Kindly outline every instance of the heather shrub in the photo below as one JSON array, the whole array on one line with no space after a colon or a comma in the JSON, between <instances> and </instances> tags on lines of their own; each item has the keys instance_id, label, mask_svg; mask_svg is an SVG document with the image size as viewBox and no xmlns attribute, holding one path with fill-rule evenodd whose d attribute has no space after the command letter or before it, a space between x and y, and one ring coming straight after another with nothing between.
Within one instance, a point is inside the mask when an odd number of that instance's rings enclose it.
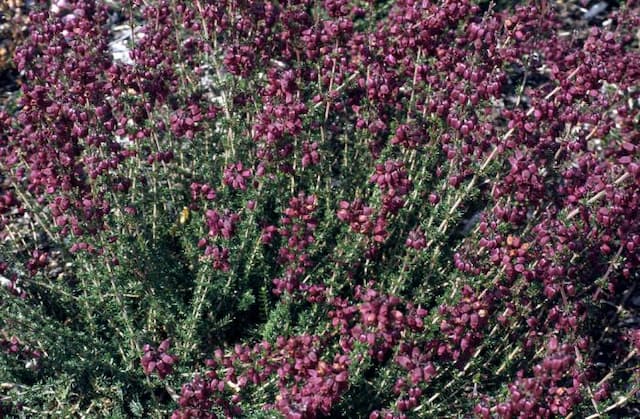
<instances>
[{"instance_id":1,"label":"heather shrub","mask_svg":"<svg viewBox=\"0 0 640 419\"><path fill-rule=\"evenodd\" d=\"M15 110L0 110L1 224L0 280L0 416L219 418L223 417L584 417L629 412L638 404L640 331L634 314L640 257L640 89L639 5L629 0L593 26L569 32L551 2L524 2L510 9L469 1L260 0L41 1L30 13L28 36L13 57L22 79ZM129 56L114 56L110 43L119 15L130 39Z\"/></svg>"}]
</instances>

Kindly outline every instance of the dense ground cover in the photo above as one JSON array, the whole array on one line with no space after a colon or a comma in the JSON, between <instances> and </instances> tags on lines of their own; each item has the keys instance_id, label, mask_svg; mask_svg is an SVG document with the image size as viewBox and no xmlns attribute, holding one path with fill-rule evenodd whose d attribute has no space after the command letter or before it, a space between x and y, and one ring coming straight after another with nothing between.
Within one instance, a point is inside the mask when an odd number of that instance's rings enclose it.
<instances>
[{"instance_id":1,"label":"dense ground cover","mask_svg":"<svg viewBox=\"0 0 640 419\"><path fill-rule=\"evenodd\" d=\"M638 405L640 328L633 316L640 261L640 62L638 1L626 1L581 31L568 31L553 2L522 2L512 8L465 0L424 1L306 0L136 0L117 2L66 0L37 2L29 16L28 36L13 56L21 77L18 102L0 112L0 350L0 413L12 417L371 417L591 417L629 414ZM109 47L113 22L126 23L132 44L130 55L115 57Z\"/></svg>"}]
</instances>

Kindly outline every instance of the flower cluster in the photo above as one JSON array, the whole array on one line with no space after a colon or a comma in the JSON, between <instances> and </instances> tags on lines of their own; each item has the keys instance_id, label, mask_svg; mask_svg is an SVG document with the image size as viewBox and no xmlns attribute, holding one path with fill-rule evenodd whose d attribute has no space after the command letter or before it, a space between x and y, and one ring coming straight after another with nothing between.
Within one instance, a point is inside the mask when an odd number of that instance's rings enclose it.
<instances>
[{"instance_id":1,"label":"flower cluster","mask_svg":"<svg viewBox=\"0 0 640 419\"><path fill-rule=\"evenodd\" d=\"M214 359L207 360L206 364L209 369L203 378L196 376L193 381L183 386L179 402L180 408L173 414L173 418L212 417L209 413L213 405L222 408L225 415L237 416L244 414L238 403L242 400L252 397L251 389L263 384L276 382L275 387L278 395L275 402L266 404L263 408L276 410L286 417L297 418L313 418L329 413L334 402L347 387L349 359L347 355L336 355L332 361L323 359L320 350L320 338L316 336L303 335L287 338L279 336L274 345L267 342L257 343L253 347L236 345L232 351L226 354L220 349L216 349Z\"/></svg>"},{"instance_id":2,"label":"flower cluster","mask_svg":"<svg viewBox=\"0 0 640 419\"><path fill-rule=\"evenodd\" d=\"M243 191L247 189L247 180L252 178L252 170L243 166L242 161L237 163L231 164L225 169L223 178L223 182L228 186L234 189L239 189Z\"/></svg>"},{"instance_id":3,"label":"flower cluster","mask_svg":"<svg viewBox=\"0 0 640 419\"><path fill-rule=\"evenodd\" d=\"M39 359L43 356L42 352L29 345L22 342L15 336L8 337L4 332L0 338L0 351L25 363L25 367L33 369L37 368Z\"/></svg>"},{"instance_id":4,"label":"flower cluster","mask_svg":"<svg viewBox=\"0 0 640 419\"><path fill-rule=\"evenodd\" d=\"M381 215L377 215L374 208L363 204L362 200L356 199L351 203L344 201L340 201L337 213L338 218L342 221L348 222L352 231L368 236L376 243L383 243L389 235L386 228L387 223L385 217Z\"/></svg>"},{"instance_id":5,"label":"flower cluster","mask_svg":"<svg viewBox=\"0 0 640 419\"><path fill-rule=\"evenodd\" d=\"M383 191L382 206L380 213L383 217L387 214L395 214L403 207L404 203L403 197L407 195L412 188L412 184L408 177L407 171L404 167L404 163L392 161L388 161L383 164L376 165L376 172L370 177L370 182L374 183Z\"/></svg>"},{"instance_id":6,"label":"flower cluster","mask_svg":"<svg viewBox=\"0 0 640 419\"><path fill-rule=\"evenodd\" d=\"M344 336L350 336L351 343L360 342L367 347L368 356L380 362L385 362L390 352L400 341L403 334L409 331L421 331L424 326L424 319L428 312L420 307L414 307L411 303L403 304L401 300L395 296L382 295L373 288L357 286L353 297L360 302L354 304L338 297L331 303L335 308L328 313L332 326L338 330Z\"/></svg>"},{"instance_id":7,"label":"flower cluster","mask_svg":"<svg viewBox=\"0 0 640 419\"><path fill-rule=\"evenodd\" d=\"M170 339L166 339L160 343L157 349L146 343L143 348L144 353L140 359L143 370L146 375L150 375L156 372L160 379L164 379L165 377L173 372L174 365L178 360L177 356L167 353L171 343Z\"/></svg>"},{"instance_id":8,"label":"flower cluster","mask_svg":"<svg viewBox=\"0 0 640 419\"><path fill-rule=\"evenodd\" d=\"M405 245L410 248L417 250L425 249L427 243L426 238L424 233L421 229L417 228L410 231L405 242Z\"/></svg>"},{"instance_id":9,"label":"flower cluster","mask_svg":"<svg viewBox=\"0 0 640 419\"><path fill-rule=\"evenodd\" d=\"M208 183L200 184L195 182L190 184L191 196L191 200L196 201L201 198L209 201L215 200L216 196L216 192Z\"/></svg>"},{"instance_id":10,"label":"flower cluster","mask_svg":"<svg viewBox=\"0 0 640 419\"><path fill-rule=\"evenodd\" d=\"M534 377L525 377L523 371L518 371L517 380L509 385L509 400L495 405L495 411L502 417L508 417L517 413L526 415L528 417L549 417L553 415L565 415L572 410L574 405L580 401L582 397L580 390L583 384L584 375L579 373L575 364L575 353L568 344L559 344L556 337L551 337L549 341L549 354L538 364L533 367ZM490 417L490 410L487 406L477 405L474 412L481 417Z\"/></svg>"},{"instance_id":11,"label":"flower cluster","mask_svg":"<svg viewBox=\"0 0 640 419\"><path fill-rule=\"evenodd\" d=\"M230 239L234 235L236 226L240 218L239 214L228 211L228 210L221 214L218 211L209 209L205 213L206 223L209 229L208 233L210 237L222 237L226 239Z\"/></svg>"},{"instance_id":12,"label":"flower cluster","mask_svg":"<svg viewBox=\"0 0 640 419\"><path fill-rule=\"evenodd\" d=\"M441 332L449 343L438 350L440 356L449 356L454 360L464 359L469 357L479 342L482 338L481 330L487 326L491 312L493 296L488 294L479 296L466 284L462 290L462 299L454 306L441 305L439 309L440 313L445 317L441 322L440 327Z\"/></svg>"},{"instance_id":13,"label":"flower cluster","mask_svg":"<svg viewBox=\"0 0 640 419\"><path fill-rule=\"evenodd\" d=\"M303 281L305 273L313 264L311 257L307 250L315 241L314 231L316 230L318 222L314 216L317 206L317 196L300 193L297 197L291 198L280 220L280 226L277 230L278 235L285 241L278 251L278 263L285 267L284 276L273 280L274 287L273 291L277 296L284 292L291 293L299 290L305 292L309 301L318 301L323 298L324 284L308 284Z\"/></svg>"}]
</instances>

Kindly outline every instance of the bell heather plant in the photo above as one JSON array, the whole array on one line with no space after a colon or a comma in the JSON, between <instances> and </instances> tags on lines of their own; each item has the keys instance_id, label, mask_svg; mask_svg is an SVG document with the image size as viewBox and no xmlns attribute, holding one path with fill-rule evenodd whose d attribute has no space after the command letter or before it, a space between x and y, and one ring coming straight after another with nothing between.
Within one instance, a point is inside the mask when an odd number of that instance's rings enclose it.
<instances>
[{"instance_id":1,"label":"bell heather plant","mask_svg":"<svg viewBox=\"0 0 640 419\"><path fill-rule=\"evenodd\" d=\"M638 1L628 0L590 27L568 32L553 2L521 2L510 9L475 1L259 0L66 0L36 2L28 17L28 35L13 56L22 81L15 109L0 110L0 280L0 416L220 418L224 417L352 417L393 418L458 416L489 417L591 417L632 411L638 405L640 333L634 304L640 264L640 58ZM129 60L115 59L110 50L114 16L130 35Z\"/></svg>"}]
</instances>

